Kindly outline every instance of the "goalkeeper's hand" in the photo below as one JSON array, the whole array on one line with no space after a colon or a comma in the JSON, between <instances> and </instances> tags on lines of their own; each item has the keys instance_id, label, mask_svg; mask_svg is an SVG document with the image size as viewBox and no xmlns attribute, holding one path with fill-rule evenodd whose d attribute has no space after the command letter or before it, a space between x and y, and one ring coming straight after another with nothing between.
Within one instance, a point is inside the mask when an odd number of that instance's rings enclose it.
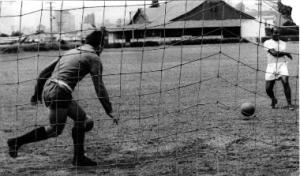
<instances>
[{"instance_id":1,"label":"goalkeeper's hand","mask_svg":"<svg viewBox=\"0 0 300 176\"><path fill-rule=\"evenodd\" d=\"M119 121L119 117L118 117L113 113L108 113L107 115L113 119L113 123L117 125L118 125Z\"/></svg>"}]
</instances>

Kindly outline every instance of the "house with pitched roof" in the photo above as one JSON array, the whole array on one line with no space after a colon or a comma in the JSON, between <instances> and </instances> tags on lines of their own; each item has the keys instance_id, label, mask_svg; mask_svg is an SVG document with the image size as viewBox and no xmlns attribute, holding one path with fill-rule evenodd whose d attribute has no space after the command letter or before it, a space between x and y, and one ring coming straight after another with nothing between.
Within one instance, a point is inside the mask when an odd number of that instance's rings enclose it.
<instances>
[{"instance_id":1,"label":"house with pitched roof","mask_svg":"<svg viewBox=\"0 0 300 176\"><path fill-rule=\"evenodd\" d=\"M180 39L182 36L193 39L198 38L237 38L244 37L243 34L250 36L253 35L259 35L264 36L263 33L258 34L252 31L253 27L260 28L264 28L254 17L239 10L233 7L222 0L199 0L195 1L187 0L185 1L166 1L157 6L150 8L141 8L136 11L130 20L129 24L119 28L113 29L110 31L109 42L122 40L124 42L128 42L149 40L153 41L172 40Z\"/></svg>"}]
</instances>

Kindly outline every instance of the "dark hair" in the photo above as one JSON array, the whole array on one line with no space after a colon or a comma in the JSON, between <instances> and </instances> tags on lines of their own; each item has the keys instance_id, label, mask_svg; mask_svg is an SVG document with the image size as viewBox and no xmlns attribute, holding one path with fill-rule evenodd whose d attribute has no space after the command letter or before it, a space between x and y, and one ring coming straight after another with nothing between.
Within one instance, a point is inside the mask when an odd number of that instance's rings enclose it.
<instances>
[{"instance_id":1,"label":"dark hair","mask_svg":"<svg viewBox=\"0 0 300 176\"><path fill-rule=\"evenodd\" d=\"M86 45L87 44L90 44L91 46L96 47L100 45L100 44L103 45L104 40L104 36L102 31L94 31L88 35L85 40Z\"/></svg>"}]
</instances>

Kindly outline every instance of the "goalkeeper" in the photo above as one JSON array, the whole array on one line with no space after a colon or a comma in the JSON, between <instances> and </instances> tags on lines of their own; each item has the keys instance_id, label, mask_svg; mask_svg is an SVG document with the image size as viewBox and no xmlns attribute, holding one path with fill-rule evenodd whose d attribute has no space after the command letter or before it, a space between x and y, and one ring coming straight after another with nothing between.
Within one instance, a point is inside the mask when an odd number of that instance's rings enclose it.
<instances>
[{"instance_id":1,"label":"goalkeeper","mask_svg":"<svg viewBox=\"0 0 300 176\"><path fill-rule=\"evenodd\" d=\"M105 28L101 30L92 32L86 37L85 44L77 48L69 50L60 58L59 58L46 67L40 74L37 80L34 94L31 99L31 104L34 105L42 101L42 93L43 95L44 103L49 109L49 113L48 117L50 121L49 126L43 126L35 129L19 137L8 139L7 143L9 148L9 155L14 158L17 157L18 149L23 145L28 143L35 142L58 136L62 133L68 116L74 121L74 126L72 129L72 135L74 147L74 156L72 164L75 166L97 166L96 162L85 156L84 151L84 142L85 132L90 131L93 127L93 121L78 104L75 100L72 99L72 92L79 81L83 79L85 75L90 74L98 97L107 115L111 117L116 125L119 120L112 115L112 108L107 91L102 79L102 75L103 67L99 56L102 51L103 45L103 41L105 34Z\"/></svg>"}]
</instances>

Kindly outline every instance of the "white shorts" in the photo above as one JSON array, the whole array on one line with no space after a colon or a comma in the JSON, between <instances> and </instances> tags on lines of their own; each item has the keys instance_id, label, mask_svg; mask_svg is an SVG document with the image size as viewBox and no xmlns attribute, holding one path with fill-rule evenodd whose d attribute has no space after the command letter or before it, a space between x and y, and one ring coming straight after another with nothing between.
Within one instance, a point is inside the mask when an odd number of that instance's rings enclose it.
<instances>
[{"instance_id":1,"label":"white shorts","mask_svg":"<svg viewBox=\"0 0 300 176\"><path fill-rule=\"evenodd\" d=\"M275 80L281 77L282 76L289 76L287 65L287 63L285 62L279 62L277 63L272 63L267 65L266 73L265 76L265 80Z\"/></svg>"}]
</instances>

